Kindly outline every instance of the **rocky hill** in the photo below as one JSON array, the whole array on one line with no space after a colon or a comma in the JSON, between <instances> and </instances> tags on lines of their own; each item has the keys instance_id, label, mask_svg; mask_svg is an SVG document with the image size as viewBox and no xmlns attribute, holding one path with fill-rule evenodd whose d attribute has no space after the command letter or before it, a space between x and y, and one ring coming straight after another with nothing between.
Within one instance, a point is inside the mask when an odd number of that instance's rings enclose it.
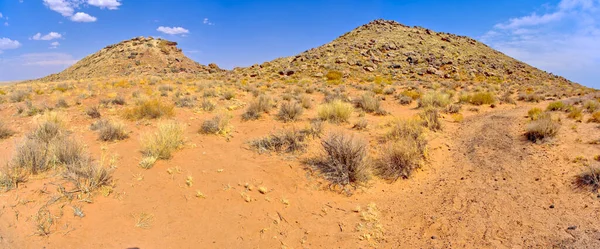
<instances>
[{"instance_id":1,"label":"rocky hill","mask_svg":"<svg viewBox=\"0 0 600 249\"><path fill-rule=\"evenodd\" d=\"M235 68L231 75L263 80L287 78L325 80L341 76L343 81L360 81L377 77L389 80L450 80L472 82L490 81L495 82L531 82L572 83L565 79L540 70L505 55L472 38L434 31L419 27L409 27L393 21L375 20L343 35L329 43L294 56L282 58L245 68Z\"/></svg>"},{"instance_id":2,"label":"rocky hill","mask_svg":"<svg viewBox=\"0 0 600 249\"><path fill-rule=\"evenodd\" d=\"M223 71L214 64L207 66L202 65L188 58L182 53L181 49L177 48L177 43L161 39L155 39L151 37L138 37L133 39L110 45L97 52L82 59L72 66L57 74L50 75L41 79L43 81L50 81L73 80L95 78L113 78L133 76L156 75L189 75L200 76Z\"/></svg>"}]
</instances>

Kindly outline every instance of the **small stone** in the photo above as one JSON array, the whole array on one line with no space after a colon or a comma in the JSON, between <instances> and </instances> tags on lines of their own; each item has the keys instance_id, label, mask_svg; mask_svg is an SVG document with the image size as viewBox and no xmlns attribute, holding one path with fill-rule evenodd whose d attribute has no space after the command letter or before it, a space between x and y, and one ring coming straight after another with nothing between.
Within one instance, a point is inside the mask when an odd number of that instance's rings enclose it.
<instances>
[{"instance_id":1,"label":"small stone","mask_svg":"<svg viewBox=\"0 0 600 249\"><path fill-rule=\"evenodd\" d=\"M548 207L551 209L553 209L555 207L554 204L552 204Z\"/></svg>"},{"instance_id":2,"label":"small stone","mask_svg":"<svg viewBox=\"0 0 600 249\"><path fill-rule=\"evenodd\" d=\"M358 213L362 210L361 209L360 205L357 205L356 207L352 209L353 212Z\"/></svg>"},{"instance_id":3,"label":"small stone","mask_svg":"<svg viewBox=\"0 0 600 249\"><path fill-rule=\"evenodd\" d=\"M437 239L437 236L433 235L432 237L431 235L431 239Z\"/></svg>"},{"instance_id":4,"label":"small stone","mask_svg":"<svg viewBox=\"0 0 600 249\"><path fill-rule=\"evenodd\" d=\"M566 229L570 230L574 230L577 229L577 226L570 226Z\"/></svg>"},{"instance_id":5,"label":"small stone","mask_svg":"<svg viewBox=\"0 0 600 249\"><path fill-rule=\"evenodd\" d=\"M266 187L262 186L261 185L258 189L258 190L261 194L265 194L269 191L268 190Z\"/></svg>"}]
</instances>

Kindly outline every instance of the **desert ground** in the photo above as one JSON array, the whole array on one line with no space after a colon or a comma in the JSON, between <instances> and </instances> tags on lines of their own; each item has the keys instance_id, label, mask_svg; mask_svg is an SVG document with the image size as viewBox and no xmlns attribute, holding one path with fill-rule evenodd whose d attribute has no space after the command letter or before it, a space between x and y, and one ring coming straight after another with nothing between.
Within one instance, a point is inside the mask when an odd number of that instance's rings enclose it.
<instances>
[{"instance_id":1,"label":"desert ground","mask_svg":"<svg viewBox=\"0 0 600 249\"><path fill-rule=\"evenodd\" d=\"M149 79L105 80L53 83L23 83L1 87L0 163L3 167L0 182L0 248L499 248L600 248L600 196L596 191L599 186L599 96L592 91L571 96L544 94L507 84L443 84L426 82L378 83L334 83L297 84L213 81L153 77Z\"/></svg>"}]
</instances>

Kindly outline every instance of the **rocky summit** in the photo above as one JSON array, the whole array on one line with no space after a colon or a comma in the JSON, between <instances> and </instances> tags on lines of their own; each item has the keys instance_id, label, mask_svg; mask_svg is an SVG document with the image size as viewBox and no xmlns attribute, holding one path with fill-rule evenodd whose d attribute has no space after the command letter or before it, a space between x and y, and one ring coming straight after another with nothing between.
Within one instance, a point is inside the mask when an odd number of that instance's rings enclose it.
<instances>
[{"instance_id":1,"label":"rocky summit","mask_svg":"<svg viewBox=\"0 0 600 249\"><path fill-rule=\"evenodd\" d=\"M564 78L540 70L505 55L472 38L439 32L420 27L409 27L393 21L383 20L376 20L357 28L322 46L308 50L295 56L281 58L246 68L236 68L233 73L244 77L264 79L273 78L294 78L331 79L340 76L345 81L361 81L376 77L382 77L389 80L447 80L477 82L530 82L571 83Z\"/></svg>"},{"instance_id":2,"label":"rocky summit","mask_svg":"<svg viewBox=\"0 0 600 249\"><path fill-rule=\"evenodd\" d=\"M178 47L176 42L148 37L138 37L108 46L95 53L84 58L62 72L50 75L41 79L43 81L78 80L80 79L103 78L134 77L148 75L191 75L198 76L205 75L222 71L215 63L208 66L202 65L186 57Z\"/></svg>"}]
</instances>

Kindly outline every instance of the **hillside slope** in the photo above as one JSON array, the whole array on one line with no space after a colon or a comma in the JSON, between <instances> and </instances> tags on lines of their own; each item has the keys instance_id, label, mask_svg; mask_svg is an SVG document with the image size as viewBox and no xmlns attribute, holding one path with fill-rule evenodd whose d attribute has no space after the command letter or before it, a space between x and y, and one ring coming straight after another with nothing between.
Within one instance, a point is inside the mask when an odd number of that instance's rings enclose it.
<instances>
[{"instance_id":1,"label":"hillside slope","mask_svg":"<svg viewBox=\"0 0 600 249\"><path fill-rule=\"evenodd\" d=\"M393 21L375 20L343 35L329 43L294 56L282 58L245 68L236 68L232 73L245 77L263 79L294 78L330 79L341 74L344 79L359 81L379 76L391 80L413 79L436 80L511 82L541 82L572 83L564 78L547 73L509 57L471 38L438 32L419 27L409 27Z\"/></svg>"},{"instance_id":2,"label":"hillside slope","mask_svg":"<svg viewBox=\"0 0 600 249\"><path fill-rule=\"evenodd\" d=\"M183 74L188 75L196 75L200 76L221 71L214 63L209 66L202 65L188 58L182 53L181 49L177 48L177 43L161 39L155 39L151 37L138 37L108 46L99 51L84 58L65 70L57 74L50 75L41 79L43 81L50 81L73 80L95 78L112 78L132 76L157 75L179 75Z\"/></svg>"}]
</instances>

